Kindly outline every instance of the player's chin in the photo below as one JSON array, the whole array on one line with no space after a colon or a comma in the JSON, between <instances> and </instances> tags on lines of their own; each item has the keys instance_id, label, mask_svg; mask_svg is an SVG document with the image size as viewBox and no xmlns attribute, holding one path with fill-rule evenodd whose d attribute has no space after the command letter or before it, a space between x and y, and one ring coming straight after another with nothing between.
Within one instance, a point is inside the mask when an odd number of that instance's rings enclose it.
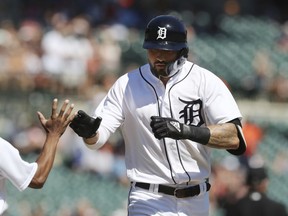
<instances>
[{"instance_id":1,"label":"player's chin","mask_svg":"<svg viewBox=\"0 0 288 216\"><path fill-rule=\"evenodd\" d=\"M160 67L160 68L153 65L152 67L150 63L150 68L154 75L159 76L166 76L166 72L165 68Z\"/></svg>"},{"instance_id":2,"label":"player's chin","mask_svg":"<svg viewBox=\"0 0 288 216\"><path fill-rule=\"evenodd\" d=\"M159 66L155 66L154 69L155 72L159 75L166 75L166 67Z\"/></svg>"},{"instance_id":3,"label":"player's chin","mask_svg":"<svg viewBox=\"0 0 288 216\"><path fill-rule=\"evenodd\" d=\"M158 76L166 77L167 75L166 71L164 70L160 70L157 72Z\"/></svg>"}]
</instances>

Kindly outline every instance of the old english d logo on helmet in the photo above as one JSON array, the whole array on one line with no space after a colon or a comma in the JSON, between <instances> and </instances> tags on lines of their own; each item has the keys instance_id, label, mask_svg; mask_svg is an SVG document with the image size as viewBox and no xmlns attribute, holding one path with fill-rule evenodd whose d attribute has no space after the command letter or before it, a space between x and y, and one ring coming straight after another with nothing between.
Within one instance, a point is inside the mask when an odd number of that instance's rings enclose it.
<instances>
[{"instance_id":1,"label":"old english d logo on helmet","mask_svg":"<svg viewBox=\"0 0 288 216\"><path fill-rule=\"evenodd\" d=\"M145 37L143 45L143 48L148 49L154 49L171 50L178 51L182 49L188 49L187 42L187 33L186 28L182 22L182 21L177 18L173 16L167 15L162 15L154 18L149 22L146 28L145 33Z\"/></svg>"},{"instance_id":2,"label":"old english d logo on helmet","mask_svg":"<svg viewBox=\"0 0 288 216\"><path fill-rule=\"evenodd\" d=\"M167 30L165 27L159 27L158 25L158 29L159 28L157 32L158 34L157 39L156 37L156 41L158 39L165 39L166 38Z\"/></svg>"}]
</instances>

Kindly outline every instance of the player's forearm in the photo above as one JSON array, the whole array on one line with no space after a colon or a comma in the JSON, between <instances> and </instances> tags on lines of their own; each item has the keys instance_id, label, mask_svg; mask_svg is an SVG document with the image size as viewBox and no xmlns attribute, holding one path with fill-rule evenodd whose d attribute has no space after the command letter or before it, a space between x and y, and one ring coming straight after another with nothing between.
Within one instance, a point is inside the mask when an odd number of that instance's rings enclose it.
<instances>
[{"instance_id":1,"label":"player's forearm","mask_svg":"<svg viewBox=\"0 0 288 216\"><path fill-rule=\"evenodd\" d=\"M55 157L58 141L59 143L60 136L56 135L48 134L43 148L42 151L36 161L38 165L38 168L32 180L29 185L29 187L37 189L43 187L47 179L53 165L53 164Z\"/></svg>"},{"instance_id":2,"label":"player's forearm","mask_svg":"<svg viewBox=\"0 0 288 216\"><path fill-rule=\"evenodd\" d=\"M231 123L224 123L226 124L212 125L207 127L210 129L210 138L207 144L207 146L214 148L225 149L237 149L239 146L239 139L237 134L237 130L235 124Z\"/></svg>"},{"instance_id":3,"label":"player's forearm","mask_svg":"<svg viewBox=\"0 0 288 216\"><path fill-rule=\"evenodd\" d=\"M94 150L100 149L106 143L109 138L111 134L108 130L106 130L103 128L99 128L99 129L96 133L96 135L90 138L83 138L83 140L87 147Z\"/></svg>"}]
</instances>

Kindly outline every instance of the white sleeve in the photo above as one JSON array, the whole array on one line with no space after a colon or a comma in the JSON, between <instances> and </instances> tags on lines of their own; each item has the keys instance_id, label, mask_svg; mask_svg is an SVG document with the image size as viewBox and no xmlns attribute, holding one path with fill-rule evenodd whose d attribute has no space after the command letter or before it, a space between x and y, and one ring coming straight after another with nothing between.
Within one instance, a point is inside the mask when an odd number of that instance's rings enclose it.
<instances>
[{"instance_id":1,"label":"white sleeve","mask_svg":"<svg viewBox=\"0 0 288 216\"><path fill-rule=\"evenodd\" d=\"M230 91L223 81L212 73L210 71L210 75L206 73L204 89L204 93L205 97L203 97L205 101L204 104L205 115L208 121L208 123L213 124L224 123L232 120L236 118L242 119L240 111L236 102Z\"/></svg>"},{"instance_id":2,"label":"white sleeve","mask_svg":"<svg viewBox=\"0 0 288 216\"><path fill-rule=\"evenodd\" d=\"M98 149L106 143L112 133L114 133L117 129L123 123L124 119L122 103L123 99L123 94L121 82L125 79L121 78L123 79L118 79L100 103L95 111L94 116L95 117L101 116L102 120L102 121L98 130L99 134L99 139L97 143L93 145L87 145L89 148L94 149Z\"/></svg>"},{"instance_id":3,"label":"white sleeve","mask_svg":"<svg viewBox=\"0 0 288 216\"><path fill-rule=\"evenodd\" d=\"M20 155L18 150L11 145L10 143L5 140L1 138L0 139L0 174L7 179L20 191L22 191L26 189L30 183L34 176L37 170L38 166L36 162L30 163L27 162L22 159Z\"/></svg>"}]
</instances>

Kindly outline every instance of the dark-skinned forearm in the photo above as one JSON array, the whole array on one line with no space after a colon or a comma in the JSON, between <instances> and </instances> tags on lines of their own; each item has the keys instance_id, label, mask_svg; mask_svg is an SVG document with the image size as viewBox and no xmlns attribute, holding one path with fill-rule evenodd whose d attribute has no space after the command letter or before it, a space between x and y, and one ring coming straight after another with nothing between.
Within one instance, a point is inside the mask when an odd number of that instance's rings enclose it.
<instances>
[{"instance_id":1,"label":"dark-skinned forearm","mask_svg":"<svg viewBox=\"0 0 288 216\"><path fill-rule=\"evenodd\" d=\"M52 168L56 152L58 141L59 143L60 135L54 134L48 134L45 141L42 151L36 161L38 165L38 168L29 186L29 187L37 189L42 188L45 183Z\"/></svg>"}]
</instances>

